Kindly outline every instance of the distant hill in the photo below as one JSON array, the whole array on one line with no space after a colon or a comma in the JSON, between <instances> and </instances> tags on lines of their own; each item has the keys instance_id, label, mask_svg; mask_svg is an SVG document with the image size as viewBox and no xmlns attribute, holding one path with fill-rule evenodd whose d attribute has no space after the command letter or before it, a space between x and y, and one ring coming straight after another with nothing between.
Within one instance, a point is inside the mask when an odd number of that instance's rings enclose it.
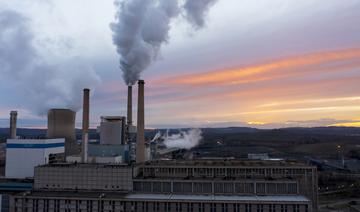
<instances>
[{"instance_id":1,"label":"distant hill","mask_svg":"<svg viewBox=\"0 0 360 212\"><path fill-rule=\"evenodd\" d=\"M213 156L225 156L246 157L248 153L269 153L272 157L289 158L302 158L306 156L315 157L338 157L339 153L338 146L341 145L341 151L345 156L359 157L360 151L358 144L360 144L360 128L350 127L326 127L304 128L261 129L245 128L212 128L203 130L203 139L199 145L195 147L196 151L200 152L204 155Z\"/></svg>"},{"instance_id":2,"label":"distant hill","mask_svg":"<svg viewBox=\"0 0 360 212\"><path fill-rule=\"evenodd\" d=\"M321 157L326 158L339 158L339 151L338 146L341 145L341 150L346 157L360 158L360 128L350 127L326 127L304 128L261 129L242 127L230 127L228 128L202 128L202 134L203 138L198 146L193 149L196 153L205 156L224 156L247 157L247 153L269 153L272 157L287 158ZM46 129L23 129L19 128L17 132L19 136L23 136L29 138L44 138L46 134ZM159 130L163 135L167 131L171 134L189 129L171 129L167 130L161 129L148 129L145 133L146 139L152 139ZM4 142L8 136L8 128L0 128L0 142ZM90 139L100 139L96 129L90 129ZM81 130L76 129L77 139L81 139Z\"/></svg>"},{"instance_id":3,"label":"distant hill","mask_svg":"<svg viewBox=\"0 0 360 212\"><path fill-rule=\"evenodd\" d=\"M241 138L249 137L249 136L256 140L264 138L268 139L277 138L281 141L284 136L287 140L289 137L310 136L328 136L332 135L339 136L360 136L360 128L352 127L325 127L303 128L291 128L269 129L260 129L245 127L229 127L227 128L202 128L203 134L206 138L206 135L216 136L217 135L232 135L238 137L234 135L242 135ZM16 133L20 136L36 138L39 137L46 137L46 129L34 129L18 128ZM161 129L152 129L150 130L146 130L146 136L149 138L153 137L158 131L164 133L168 130ZM0 128L0 139L2 140L7 139L9 130L8 128ZM96 129L90 129L90 139L95 139L99 137ZM182 130L189 130L186 128L182 129L169 129L169 134L176 133ZM76 129L77 138L81 138L81 129Z\"/></svg>"},{"instance_id":4,"label":"distant hill","mask_svg":"<svg viewBox=\"0 0 360 212\"><path fill-rule=\"evenodd\" d=\"M305 133L309 134L328 135L360 135L360 128L356 127L315 127L311 128L285 128L273 130L272 131L286 132L291 133Z\"/></svg>"},{"instance_id":5,"label":"distant hill","mask_svg":"<svg viewBox=\"0 0 360 212\"><path fill-rule=\"evenodd\" d=\"M34 129L22 128L18 128L17 131L17 135L21 137L30 138L45 138L46 136L46 129ZM3 142L8 138L9 134L9 128L0 128L0 142ZM100 137L99 136L96 129L90 129L89 134L89 138L92 139L97 139ZM81 131L80 129L76 129L76 135L79 140L81 137Z\"/></svg>"}]
</instances>

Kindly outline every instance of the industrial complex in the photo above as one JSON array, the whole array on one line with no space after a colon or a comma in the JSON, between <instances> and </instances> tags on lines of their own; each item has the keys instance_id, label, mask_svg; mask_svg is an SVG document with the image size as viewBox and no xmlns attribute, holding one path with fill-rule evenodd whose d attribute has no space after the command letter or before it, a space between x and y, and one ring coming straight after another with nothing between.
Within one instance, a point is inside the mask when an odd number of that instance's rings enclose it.
<instances>
[{"instance_id":1,"label":"industrial complex","mask_svg":"<svg viewBox=\"0 0 360 212\"><path fill-rule=\"evenodd\" d=\"M51 109L48 113L47 139L19 139L16 134L16 112L12 110L10 120L10 137L6 145L6 165L5 176L9 179L27 179L33 182L31 189L20 190L11 194L9 198L9 210L19 212L41 211L70 212L90 211L105 212L125 211L134 212L148 211L187 212L308 212L317 211L318 201L317 168L296 161L278 160L263 160L256 158L243 160L228 158L204 158L176 160L167 158L154 157L152 142L145 140L144 97L144 80L138 80L137 122L135 127L132 118L132 86L128 86L128 97L127 116L102 116L99 128L100 142L90 143L89 138L90 90L84 88L82 132L81 142L77 142L75 134L75 112L68 109Z\"/></svg>"}]
</instances>

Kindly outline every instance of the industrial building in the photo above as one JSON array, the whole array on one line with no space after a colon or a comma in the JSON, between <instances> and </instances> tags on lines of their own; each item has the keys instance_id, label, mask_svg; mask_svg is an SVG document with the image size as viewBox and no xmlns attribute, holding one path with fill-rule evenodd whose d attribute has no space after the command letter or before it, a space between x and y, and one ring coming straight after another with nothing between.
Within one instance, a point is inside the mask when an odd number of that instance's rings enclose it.
<instances>
[{"instance_id":1,"label":"industrial building","mask_svg":"<svg viewBox=\"0 0 360 212\"><path fill-rule=\"evenodd\" d=\"M51 156L55 157L56 154L64 154L64 139L8 139L6 146L6 155L5 174L6 178L32 178L34 175L34 168L37 166L47 164L51 160Z\"/></svg>"},{"instance_id":2,"label":"industrial building","mask_svg":"<svg viewBox=\"0 0 360 212\"><path fill-rule=\"evenodd\" d=\"M187 160L150 160L149 148L145 141L144 98L144 80L138 80L138 93L137 124L136 131L132 123L132 87L128 85L128 117L112 116L103 116L100 126L100 144L88 144L89 116L89 90L84 88L83 128L81 152L65 156L67 162L62 162L37 166L34 170L34 185L31 191L23 192L13 195L10 200L10 210L19 212L26 211L52 211L56 212L85 211L110 212L118 211L135 212L152 212L159 211L178 212L182 211L193 212L308 212L317 211L317 168L294 161L245 160L225 159ZM67 147L72 148L71 144L67 146L65 141L65 153ZM72 131L72 127L66 130L67 134ZM56 129L58 126L50 126Z\"/></svg>"},{"instance_id":3,"label":"industrial building","mask_svg":"<svg viewBox=\"0 0 360 212\"><path fill-rule=\"evenodd\" d=\"M51 109L48 113L48 119L47 138L39 139L19 138L16 133L17 111L11 111L10 116L10 130L9 134L10 139L7 139L6 146L5 177L8 178L17 178L21 179L28 178L33 178L34 174L34 167L56 161L60 160L64 161L65 154L70 154L77 151L77 148L75 132L75 112L67 109Z\"/></svg>"},{"instance_id":4,"label":"industrial building","mask_svg":"<svg viewBox=\"0 0 360 212\"><path fill-rule=\"evenodd\" d=\"M12 203L14 211L81 211L128 211L247 211L251 212L294 211L304 212L309 211L316 211L317 201L317 175L316 168L297 163L280 161L206 161L154 161L134 166L127 165L73 164L63 164L45 165L36 167L35 174L34 191L15 195Z\"/></svg>"}]
</instances>

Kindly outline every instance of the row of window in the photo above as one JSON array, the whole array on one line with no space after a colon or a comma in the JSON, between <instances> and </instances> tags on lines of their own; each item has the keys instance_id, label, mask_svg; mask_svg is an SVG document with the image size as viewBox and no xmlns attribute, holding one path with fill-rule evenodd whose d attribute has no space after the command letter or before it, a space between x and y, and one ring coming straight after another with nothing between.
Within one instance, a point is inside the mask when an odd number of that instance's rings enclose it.
<instances>
[{"instance_id":1,"label":"row of window","mask_svg":"<svg viewBox=\"0 0 360 212\"><path fill-rule=\"evenodd\" d=\"M309 174L313 173L311 169L303 169L297 168L299 169L283 168L161 168L149 167L145 167L141 169L143 176L175 176L179 177L188 176L200 176L223 177L227 176L230 177L241 177L249 175L252 176L256 175L265 176L274 176L279 175L292 176Z\"/></svg>"},{"instance_id":2,"label":"row of window","mask_svg":"<svg viewBox=\"0 0 360 212\"><path fill-rule=\"evenodd\" d=\"M157 182L139 181L135 181L133 184L134 191L141 192L169 193L225 193L248 194L298 194L298 187L297 183L257 183L222 182L217 182L213 183L209 182Z\"/></svg>"},{"instance_id":3,"label":"row of window","mask_svg":"<svg viewBox=\"0 0 360 212\"><path fill-rule=\"evenodd\" d=\"M306 212L310 211L309 205L305 204L251 204L229 203L191 203L169 202L134 202L95 200L42 200L34 199L31 204L26 205L26 201L24 206L20 200L16 200L15 212L22 212L41 211L45 212L52 211L56 212L60 211L71 212L113 212L117 211L124 212L157 212L161 211L168 212L256 212Z\"/></svg>"}]
</instances>

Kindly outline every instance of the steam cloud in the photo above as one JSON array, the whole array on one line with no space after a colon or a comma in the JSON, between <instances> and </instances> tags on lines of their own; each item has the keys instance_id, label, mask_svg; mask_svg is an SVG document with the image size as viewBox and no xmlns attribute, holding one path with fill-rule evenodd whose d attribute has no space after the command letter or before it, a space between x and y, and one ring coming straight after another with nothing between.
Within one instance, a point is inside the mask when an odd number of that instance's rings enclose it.
<instances>
[{"instance_id":1,"label":"steam cloud","mask_svg":"<svg viewBox=\"0 0 360 212\"><path fill-rule=\"evenodd\" d=\"M15 11L9 10L0 10L0 72L2 79L11 81L18 91L23 92L29 108L40 114L45 114L49 108L56 107L64 107L76 110L80 109L82 90L85 87L93 87L98 83L100 79L93 70L80 64L71 65L63 65L47 64L39 55L34 45L34 37L28 26L30 20Z\"/></svg>"},{"instance_id":2,"label":"steam cloud","mask_svg":"<svg viewBox=\"0 0 360 212\"><path fill-rule=\"evenodd\" d=\"M170 24L173 19L177 18L179 14L184 13L186 18L195 29L201 29L205 24L205 18L209 9L217 0L186 0L182 6L180 0L128 0L124 1L116 0L115 4L117 8L116 21L109 26L113 32L113 43L117 46L117 51L120 56L120 68L123 72L123 76L124 80L127 85L133 85L139 79L141 72L147 68L156 59L163 43L167 43L169 39Z\"/></svg>"},{"instance_id":3,"label":"steam cloud","mask_svg":"<svg viewBox=\"0 0 360 212\"><path fill-rule=\"evenodd\" d=\"M202 131L199 129L193 129L186 131L182 131L178 134L166 135L161 137L164 139L164 143L167 148L175 148L173 147L184 149L190 149L198 145L202 138Z\"/></svg>"},{"instance_id":4,"label":"steam cloud","mask_svg":"<svg viewBox=\"0 0 360 212\"><path fill-rule=\"evenodd\" d=\"M186 17L191 24L192 24L195 29L198 29L204 27L205 23L205 18L208 11L212 5L216 3L216 1L214 0L187 0L184 6L184 7L186 13Z\"/></svg>"}]
</instances>

